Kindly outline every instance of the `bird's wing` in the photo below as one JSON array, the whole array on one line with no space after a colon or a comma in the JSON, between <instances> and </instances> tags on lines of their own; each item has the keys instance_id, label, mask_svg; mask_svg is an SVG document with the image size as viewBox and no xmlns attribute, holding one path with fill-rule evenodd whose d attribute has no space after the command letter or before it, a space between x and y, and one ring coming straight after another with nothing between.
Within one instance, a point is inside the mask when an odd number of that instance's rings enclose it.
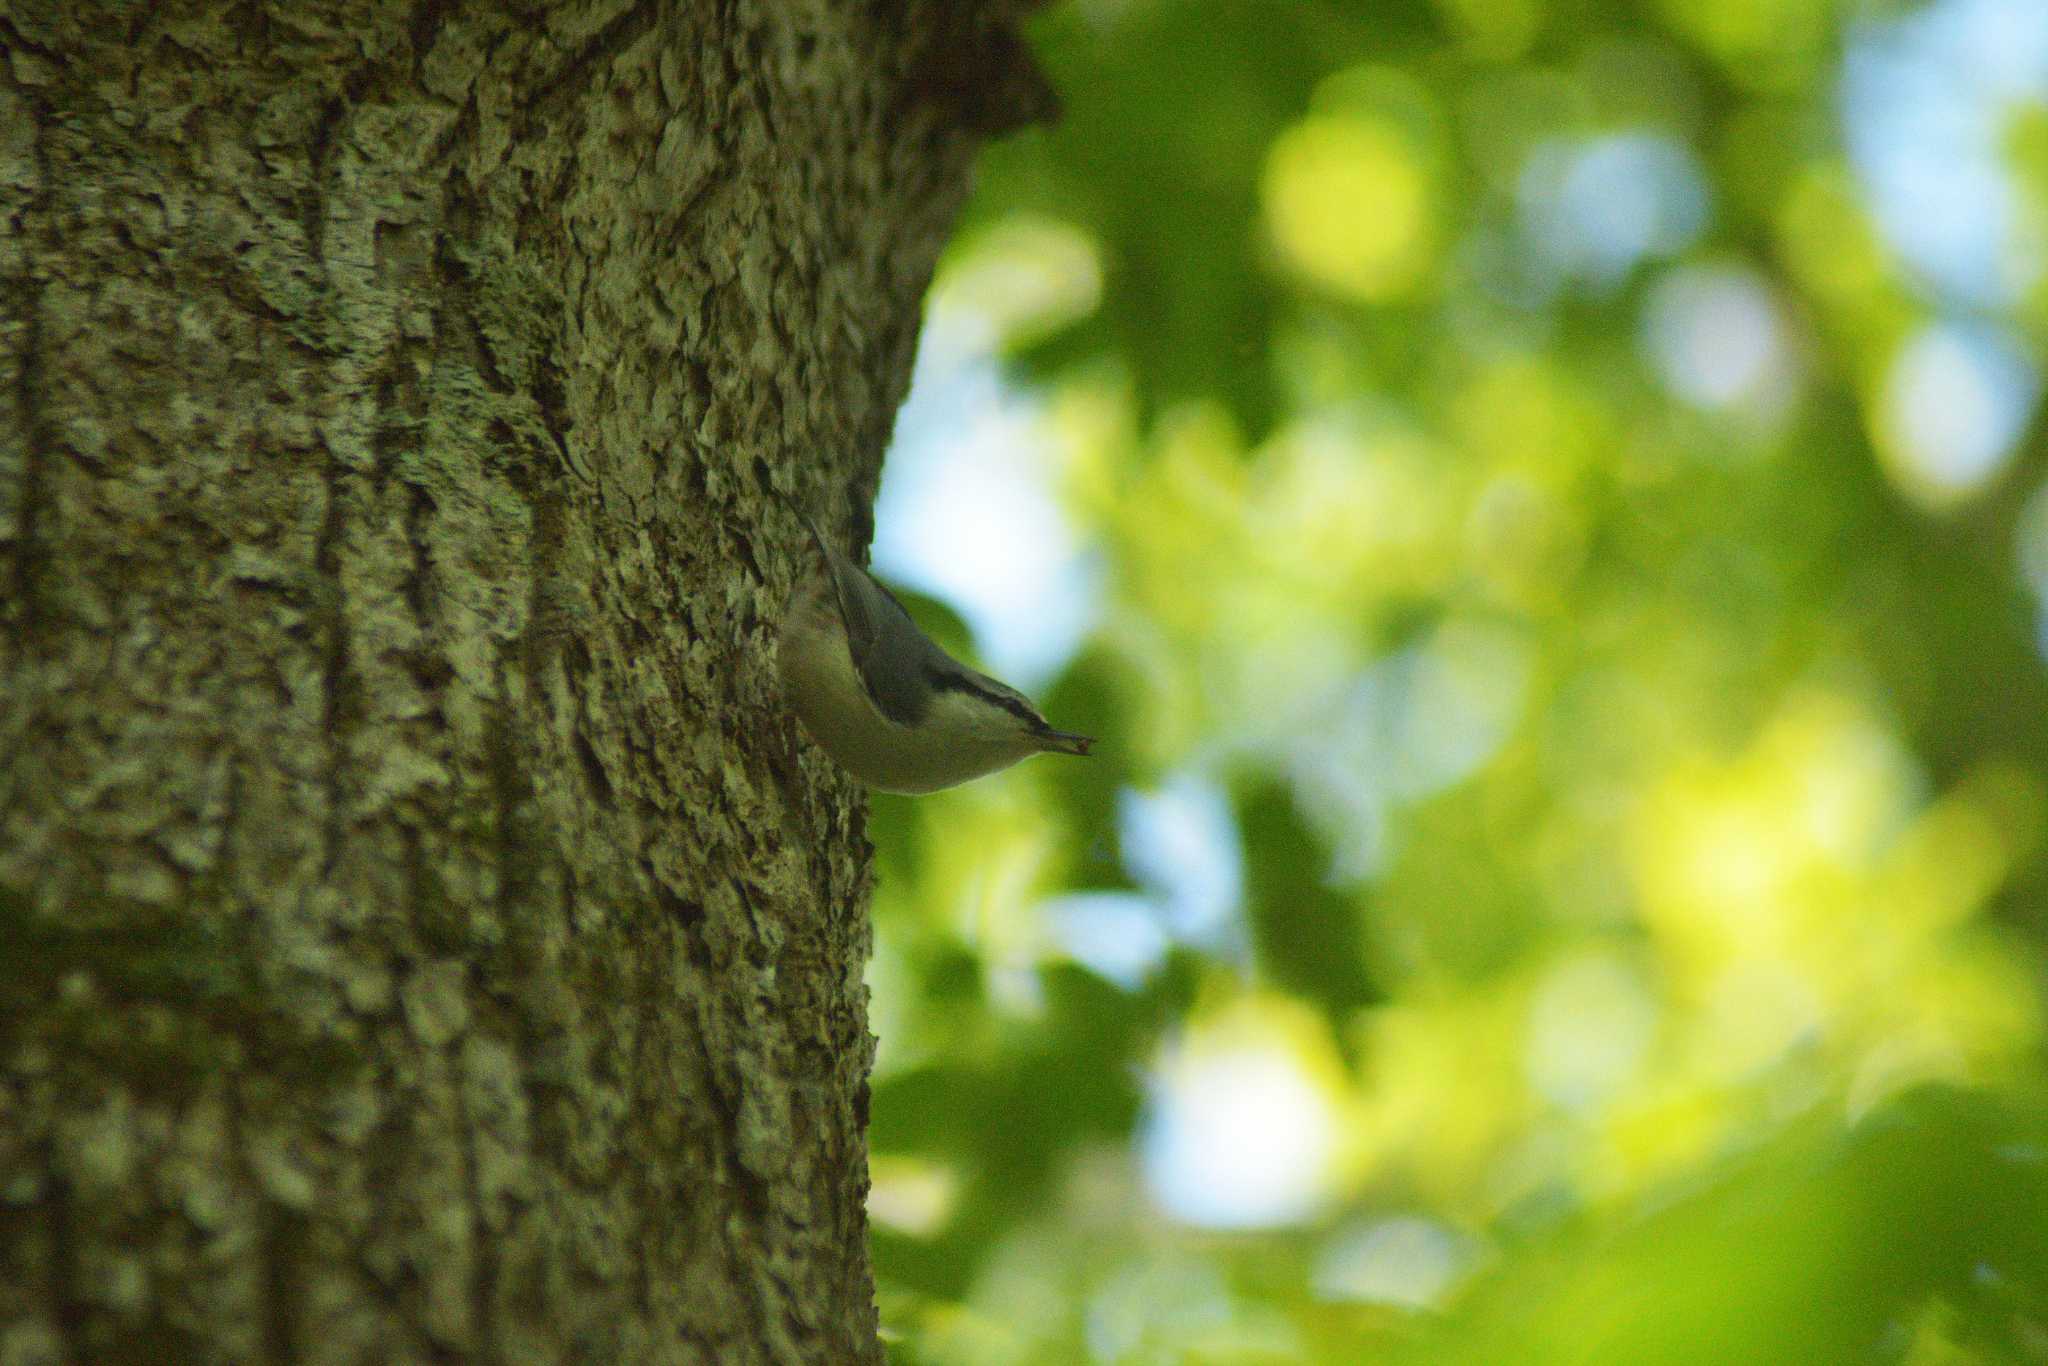
<instances>
[{"instance_id":1,"label":"bird's wing","mask_svg":"<svg viewBox=\"0 0 2048 1366\"><path fill-rule=\"evenodd\" d=\"M922 675L924 660L898 661L912 666L879 669L878 647L886 626L909 633L900 637L925 647L925 639L898 602L879 583L846 556L834 550L808 516L804 520L828 568L845 627L852 662L866 692L882 715L899 725L909 725L921 720L930 690Z\"/></svg>"}]
</instances>

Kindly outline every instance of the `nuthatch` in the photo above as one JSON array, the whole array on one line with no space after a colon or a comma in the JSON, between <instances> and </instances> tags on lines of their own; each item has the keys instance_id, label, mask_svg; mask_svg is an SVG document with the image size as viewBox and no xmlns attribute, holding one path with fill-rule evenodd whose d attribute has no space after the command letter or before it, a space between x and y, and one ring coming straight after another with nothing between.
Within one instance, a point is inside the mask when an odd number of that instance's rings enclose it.
<instances>
[{"instance_id":1,"label":"nuthatch","mask_svg":"<svg viewBox=\"0 0 2048 1366\"><path fill-rule=\"evenodd\" d=\"M1053 729L1026 698L1013 689L952 659L922 632L895 598L850 558L834 549L809 519L804 519L823 563L799 580L786 607L778 639L778 666L785 697L814 739L842 766L871 788L904 793L927 793L997 771L1037 752L1087 755L1093 738Z\"/></svg>"}]
</instances>

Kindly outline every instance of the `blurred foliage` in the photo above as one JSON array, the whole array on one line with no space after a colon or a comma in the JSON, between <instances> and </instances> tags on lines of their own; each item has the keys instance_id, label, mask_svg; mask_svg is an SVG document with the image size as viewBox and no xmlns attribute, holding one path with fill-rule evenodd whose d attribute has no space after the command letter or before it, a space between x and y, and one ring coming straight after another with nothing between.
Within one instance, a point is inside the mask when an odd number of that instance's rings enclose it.
<instances>
[{"instance_id":1,"label":"blurred foliage","mask_svg":"<svg viewBox=\"0 0 2048 1366\"><path fill-rule=\"evenodd\" d=\"M878 798L872 1216L884 1322L899 1363L2048 1361L2048 1089L2041 1084L2048 801L2048 452L2037 411L2048 304L2048 13L2034 0L1359 0L1069 0L1035 20L1032 38L1066 103L1064 122L994 146L932 311L979 322L1034 406L1046 481L1101 563L1093 629L1043 696L1056 722L1106 737L1088 764L1048 760L927 800Z\"/></svg>"}]
</instances>

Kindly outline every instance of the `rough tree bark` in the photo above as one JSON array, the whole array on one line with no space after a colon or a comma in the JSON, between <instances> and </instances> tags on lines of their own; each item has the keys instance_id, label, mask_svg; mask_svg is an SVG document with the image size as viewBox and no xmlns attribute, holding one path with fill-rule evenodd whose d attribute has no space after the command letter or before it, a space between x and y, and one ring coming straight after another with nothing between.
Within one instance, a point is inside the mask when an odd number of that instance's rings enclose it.
<instances>
[{"instance_id":1,"label":"rough tree bark","mask_svg":"<svg viewBox=\"0 0 2048 1366\"><path fill-rule=\"evenodd\" d=\"M911 358L921 298L979 136L1033 104L1002 15L941 0L679 0L514 6L463 0L0 4L0 1081L0 1366L59 1361L877 1361L864 1221L866 848L857 792L792 730L774 694L771 633L804 540L771 485L857 535Z\"/></svg>"}]
</instances>

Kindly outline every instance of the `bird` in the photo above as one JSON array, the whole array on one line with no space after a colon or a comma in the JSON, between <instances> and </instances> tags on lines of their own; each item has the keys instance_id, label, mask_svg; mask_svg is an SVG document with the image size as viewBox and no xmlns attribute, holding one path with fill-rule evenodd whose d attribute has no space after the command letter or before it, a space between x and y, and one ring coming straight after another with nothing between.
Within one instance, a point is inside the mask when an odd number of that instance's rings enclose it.
<instances>
[{"instance_id":1,"label":"bird","mask_svg":"<svg viewBox=\"0 0 2048 1366\"><path fill-rule=\"evenodd\" d=\"M799 576L786 603L777 638L777 670L785 699L807 732L841 767L872 789L913 795L932 792L996 772L1036 753L1087 756L1094 738L1054 728L1021 692L954 659L919 629L899 602L861 566L830 543L813 520L799 512L816 552L816 562Z\"/></svg>"}]
</instances>

